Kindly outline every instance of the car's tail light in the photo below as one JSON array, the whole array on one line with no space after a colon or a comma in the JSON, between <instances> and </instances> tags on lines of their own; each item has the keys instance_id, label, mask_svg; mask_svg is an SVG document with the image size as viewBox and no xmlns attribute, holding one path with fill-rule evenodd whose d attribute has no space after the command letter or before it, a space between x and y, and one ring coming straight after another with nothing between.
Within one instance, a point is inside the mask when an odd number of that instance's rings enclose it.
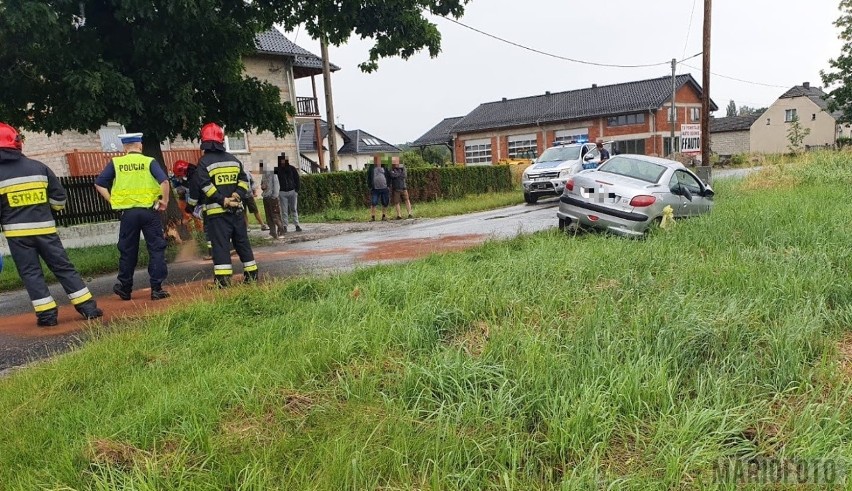
<instances>
[{"instance_id":1,"label":"car's tail light","mask_svg":"<svg viewBox=\"0 0 852 491\"><path fill-rule=\"evenodd\" d=\"M649 195L639 195L632 198L630 202L630 206L637 207L646 207L651 205L656 202L656 197Z\"/></svg>"},{"instance_id":2,"label":"car's tail light","mask_svg":"<svg viewBox=\"0 0 852 491\"><path fill-rule=\"evenodd\" d=\"M590 221L595 222L599 220L599 217L595 215L588 215L588 217Z\"/></svg>"},{"instance_id":3,"label":"car's tail light","mask_svg":"<svg viewBox=\"0 0 852 491\"><path fill-rule=\"evenodd\" d=\"M566 189L569 191L573 191L574 187L574 182L573 178L570 178L566 183Z\"/></svg>"}]
</instances>

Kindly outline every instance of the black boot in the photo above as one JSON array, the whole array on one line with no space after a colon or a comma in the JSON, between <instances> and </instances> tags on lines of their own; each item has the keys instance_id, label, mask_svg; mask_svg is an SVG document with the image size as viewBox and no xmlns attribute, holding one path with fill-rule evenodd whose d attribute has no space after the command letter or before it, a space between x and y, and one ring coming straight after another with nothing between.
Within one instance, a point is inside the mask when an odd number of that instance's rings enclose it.
<instances>
[{"instance_id":1,"label":"black boot","mask_svg":"<svg viewBox=\"0 0 852 491\"><path fill-rule=\"evenodd\" d=\"M258 272L256 271L252 271L248 272L244 272L244 284L253 284L257 282L258 278Z\"/></svg>"},{"instance_id":2,"label":"black boot","mask_svg":"<svg viewBox=\"0 0 852 491\"><path fill-rule=\"evenodd\" d=\"M215 286L220 289L226 288L230 287L231 277L227 275L215 275Z\"/></svg>"},{"instance_id":3,"label":"black boot","mask_svg":"<svg viewBox=\"0 0 852 491\"><path fill-rule=\"evenodd\" d=\"M46 311L37 313L37 326L42 327L52 327L58 325L58 309L54 308Z\"/></svg>"},{"instance_id":4,"label":"black boot","mask_svg":"<svg viewBox=\"0 0 852 491\"><path fill-rule=\"evenodd\" d=\"M151 292L151 300L155 300L154 301L168 298L170 297L170 293L164 290L160 287L152 287Z\"/></svg>"},{"instance_id":5,"label":"black boot","mask_svg":"<svg viewBox=\"0 0 852 491\"><path fill-rule=\"evenodd\" d=\"M119 283L116 283L113 287L113 292L122 300L127 301L131 300L131 295L132 287L126 287Z\"/></svg>"},{"instance_id":6,"label":"black boot","mask_svg":"<svg viewBox=\"0 0 852 491\"><path fill-rule=\"evenodd\" d=\"M75 306L76 310L82 315L84 319L88 320L92 320L103 316L103 311L97 307L95 300L89 300L79 305Z\"/></svg>"}]
</instances>

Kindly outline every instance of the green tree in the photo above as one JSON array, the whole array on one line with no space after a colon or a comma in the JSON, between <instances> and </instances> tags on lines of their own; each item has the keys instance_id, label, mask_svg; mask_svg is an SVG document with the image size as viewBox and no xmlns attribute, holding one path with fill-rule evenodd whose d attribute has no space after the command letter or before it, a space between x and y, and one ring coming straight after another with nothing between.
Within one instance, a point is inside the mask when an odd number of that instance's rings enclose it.
<instances>
[{"instance_id":1,"label":"green tree","mask_svg":"<svg viewBox=\"0 0 852 491\"><path fill-rule=\"evenodd\" d=\"M764 113L768 108L764 107L760 108L754 108L744 105L739 107L738 114L740 116L759 115Z\"/></svg>"},{"instance_id":2,"label":"green tree","mask_svg":"<svg viewBox=\"0 0 852 491\"><path fill-rule=\"evenodd\" d=\"M734 100L730 100L729 104L727 105L726 112L726 116L729 117L737 116L737 108L736 104Z\"/></svg>"},{"instance_id":3,"label":"green tree","mask_svg":"<svg viewBox=\"0 0 852 491\"><path fill-rule=\"evenodd\" d=\"M833 24L840 29L839 37L843 42L840 55L829 61L830 70L821 70L820 75L825 86L833 89L828 92L828 104L831 111L842 110L842 115L839 122L852 122L852 0L841 0L839 4L841 15Z\"/></svg>"},{"instance_id":4,"label":"green tree","mask_svg":"<svg viewBox=\"0 0 852 491\"><path fill-rule=\"evenodd\" d=\"M804 139L810 134L811 130L802 126L797 115L794 115L789 124L787 132L787 138L789 143L787 148L791 153L795 154L801 151Z\"/></svg>"},{"instance_id":5,"label":"green tree","mask_svg":"<svg viewBox=\"0 0 852 491\"><path fill-rule=\"evenodd\" d=\"M0 120L24 129L52 134L70 130L93 132L111 120L124 124L127 129L146 133L145 153L163 160L159 142L179 137L196 138L202 122L217 121L230 131L243 130L269 131L279 137L293 130L286 117L294 112L289 103L282 101L275 85L244 75L242 58L255 52L255 35L281 23L287 29L303 24L310 35L338 45L346 42L353 33L375 41L361 69L375 71L381 58L395 56L407 58L425 48L433 57L439 53L441 37L436 26L426 19L425 12L459 18L468 0L263 0L241 1L215 0L0 0L0 65L5 69L0 81Z\"/></svg>"},{"instance_id":6,"label":"green tree","mask_svg":"<svg viewBox=\"0 0 852 491\"><path fill-rule=\"evenodd\" d=\"M250 2L218 0L82 0L76 3L62 0L3 0L0 4L0 65L7 69L0 81L0 119L26 129L52 134L67 130L94 131L110 120L122 123L131 129L145 131L153 142L180 136L194 139L203 121L214 120L226 124L228 129L270 131L279 136L291 131L286 117L292 110L274 86L243 74L242 58L255 52L255 35L279 23L290 29L302 23L313 37L326 37L331 44L344 44L354 32L376 41L361 69L374 71L380 58L394 56L409 57L425 47L433 57L439 53L441 37L435 25L426 19L423 12L460 17L468 0L403 0L391 3L380 0L254 0Z\"/></svg>"},{"instance_id":7,"label":"green tree","mask_svg":"<svg viewBox=\"0 0 852 491\"><path fill-rule=\"evenodd\" d=\"M413 149L407 150L400 154L400 162L408 168L432 167L431 163L426 161L420 153L419 151Z\"/></svg>"}]
</instances>

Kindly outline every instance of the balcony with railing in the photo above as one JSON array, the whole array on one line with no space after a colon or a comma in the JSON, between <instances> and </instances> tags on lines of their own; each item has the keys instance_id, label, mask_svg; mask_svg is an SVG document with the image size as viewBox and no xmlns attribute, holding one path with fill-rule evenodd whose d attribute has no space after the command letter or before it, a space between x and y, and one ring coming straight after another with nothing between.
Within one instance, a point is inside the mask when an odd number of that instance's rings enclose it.
<instances>
[{"instance_id":1,"label":"balcony with railing","mask_svg":"<svg viewBox=\"0 0 852 491\"><path fill-rule=\"evenodd\" d=\"M319 173L321 172L319 165L315 162L301 154L299 156L299 166L302 172L306 174Z\"/></svg>"},{"instance_id":2,"label":"balcony with railing","mask_svg":"<svg viewBox=\"0 0 852 491\"><path fill-rule=\"evenodd\" d=\"M320 117L318 102L317 98L311 97L296 97L296 117Z\"/></svg>"}]
</instances>

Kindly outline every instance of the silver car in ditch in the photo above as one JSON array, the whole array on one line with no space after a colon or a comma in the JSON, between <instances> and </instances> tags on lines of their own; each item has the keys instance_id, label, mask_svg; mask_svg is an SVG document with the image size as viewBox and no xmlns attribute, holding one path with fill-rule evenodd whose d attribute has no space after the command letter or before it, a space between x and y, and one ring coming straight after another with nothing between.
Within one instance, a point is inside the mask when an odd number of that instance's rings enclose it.
<instances>
[{"instance_id":1,"label":"silver car in ditch","mask_svg":"<svg viewBox=\"0 0 852 491\"><path fill-rule=\"evenodd\" d=\"M671 206L674 218L694 216L709 212L713 205L713 190L679 162L640 155L617 155L596 169L582 171L568 180L561 198L557 214L560 229L581 227L600 229L624 236L642 236L650 226L661 219L665 206Z\"/></svg>"}]
</instances>

